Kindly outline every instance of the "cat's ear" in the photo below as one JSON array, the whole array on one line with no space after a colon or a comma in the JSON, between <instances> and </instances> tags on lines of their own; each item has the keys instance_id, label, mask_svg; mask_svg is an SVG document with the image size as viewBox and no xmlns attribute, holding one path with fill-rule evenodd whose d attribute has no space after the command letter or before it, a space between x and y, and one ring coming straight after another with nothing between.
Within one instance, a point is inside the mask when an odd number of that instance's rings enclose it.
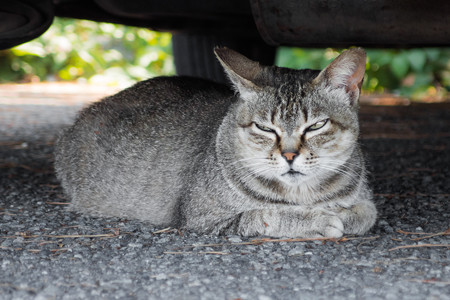
<instances>
[{"instance_id":1,"label":"cat's ear","mask_svg":"<svg viewBox=\"0 0 450 300\"><path fill-rule=\"evenodd\" d=\"M216 56L236 89L244 99L254 93L258 88L258 78L260 78L264 68L257 62L251 60L236 51L224 47L216 48L214 50Z\"/></svg>"},{"instance_id":2,"label":"cat's ear","mask_svg":"<svg viewBox=\"0 0 450 300\"><path fill-rule=\"evenodd\" d=\"M342 90L348 98L351 105L353 105L358 102L365 71L366 61L366 56L365 51L361 48L352 48L342 53L323 70L320 73L314 81L318 83L324 83L326 87L330 88L332 90Z\"/></svg>"}]
</instances>

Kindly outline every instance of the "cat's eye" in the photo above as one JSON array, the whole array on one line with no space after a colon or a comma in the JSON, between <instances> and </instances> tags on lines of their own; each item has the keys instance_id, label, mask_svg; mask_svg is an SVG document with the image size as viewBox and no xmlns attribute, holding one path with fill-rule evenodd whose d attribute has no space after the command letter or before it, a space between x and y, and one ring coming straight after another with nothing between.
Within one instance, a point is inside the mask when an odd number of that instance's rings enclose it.
<instances>
[{"instance_id":1,"label":"cat's eye","mask_svg":"<svg viewBox=\"0 0 450 300\"><path fill-rule=\"evenodd\" d=\"M266 132L270 132L275 133L275 130L272 129L268 127L255 123L254 123L257 128L261 130Z\"/></svg>"},{"instance_id":2,"label":"cat's eye","mask_svg":"<svg viewBox=\"0 0 450 300\"><path fill-rule=\"evenodd\" d=\"M320 121L312 125L307 128L307 131L312 131L317 130L323 127L327 124L328 120L329 119L325 119L325 120Z\"/></svg>"}]
</instances>

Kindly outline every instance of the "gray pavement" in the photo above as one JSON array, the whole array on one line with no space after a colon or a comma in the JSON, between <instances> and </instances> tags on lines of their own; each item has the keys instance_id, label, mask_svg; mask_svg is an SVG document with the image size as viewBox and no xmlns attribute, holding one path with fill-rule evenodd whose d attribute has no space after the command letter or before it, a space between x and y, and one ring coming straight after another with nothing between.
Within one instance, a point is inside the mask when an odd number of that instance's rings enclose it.
<instances>
[{"instance_id":1,"label":"gray pavement","mask_svg":"<svg viewBox=\"0 0 450 300\"><path fill-rule=\"evenodd\" d=\"M68 211L65 199L55 177L52 162L53 140L58 131L72 122L74 116L83 103L62 101L48 102L15 101L11 94L11 101L0 101L0 299L277 299L450 299L450 142L450 104L391 107L363 107L361 117L363 147L367 154L376 201L380 216L374 228L365 236L347 236L338 241L314 241L268 240L263 237L244 238L236 236L203 236L174 229L155 228L143 222L114 218L95 218Z\"/></svg>"}]
</instances>

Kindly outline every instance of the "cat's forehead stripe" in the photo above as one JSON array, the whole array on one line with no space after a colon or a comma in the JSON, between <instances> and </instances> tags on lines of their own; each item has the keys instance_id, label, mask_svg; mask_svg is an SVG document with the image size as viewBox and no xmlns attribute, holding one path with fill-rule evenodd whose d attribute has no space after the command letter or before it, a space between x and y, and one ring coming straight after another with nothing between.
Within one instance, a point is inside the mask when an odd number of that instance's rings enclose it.
<instances>
[{"instance_id":1,"label":"cat's forehead stripe","mask_svg":"<svg viewBox=\"0 0 450 300\"><path fill-rule=\"evenodd\" d=\"M271 120L274 125L277 121L284 124L282 125L289 134L293 132L297 128L299 123L305 123L308 119L308 109L304 101L305 93L303 84L298 82L287 82L280 86L275 94L276 104L277 104L272 113Z\"/></svg>"},{"instance_id":2,"label":"cat's forehead stripe","mask_svg":"<svg viewBox=\"0 0 450 300\"><path fill-rule=\"evenodd\" d=\"M302 113L303 121L305 124L308 120L308 112L306 106L303 106L302 109Z\"/></svg>"}]
</instances>

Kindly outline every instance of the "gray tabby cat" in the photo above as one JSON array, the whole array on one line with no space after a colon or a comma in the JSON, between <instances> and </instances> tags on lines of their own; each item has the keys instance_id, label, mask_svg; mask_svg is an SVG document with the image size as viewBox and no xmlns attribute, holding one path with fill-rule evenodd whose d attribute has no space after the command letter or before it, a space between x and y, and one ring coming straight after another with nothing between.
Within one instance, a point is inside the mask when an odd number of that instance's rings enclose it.
<instances>
[{"instance_id":1,"label":"gray tabby cat","mask_svg":"<svg viewBox=\"0 0 450 300\"><path fill-rule=\"evenodd\" d=\"M375 223L376 211L367 182L363 157L359 148L358 101L365 68L365 52L361 49L352 49L344 52L323 71L289 69L263 66L227 48L217 48L215 52L238 93L233 94L227 87L204 80L182 77L162 77L141 82L82 111L75 123L60 136L56 148L56 171L65 191L72 201L72 209L102 216L115 216L145 220L155 225L181 227L202 233L301 237L340 237L344 234L364 234Z\"/></svg>"}]
</instances>

